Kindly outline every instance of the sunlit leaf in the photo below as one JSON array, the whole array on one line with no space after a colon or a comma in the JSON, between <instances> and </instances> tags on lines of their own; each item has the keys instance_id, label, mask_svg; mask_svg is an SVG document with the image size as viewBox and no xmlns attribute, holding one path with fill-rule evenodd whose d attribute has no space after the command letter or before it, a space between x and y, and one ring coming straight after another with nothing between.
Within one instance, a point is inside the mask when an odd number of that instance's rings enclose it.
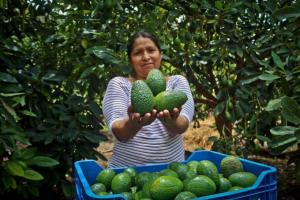
<instances>
[{"instance_id":1,"label":"sunlit leaf","mask_svg":"<svg viewBox=\"0 0 300 200\"><path fill-rule=\"evenodd\" d=\"M270 100L267 105L265 109L267 111L272 111L277 110L281 107L281 103L282 97L281 98Z\"/></svg>"},{"instance_id":2,"label":"sunlit leaf","mask_svg":"<svg viewBox=\"0 0 300 200\"><path fill-rule=\"evenodd\" d=\"M11 174L17 176L22 176L24 175L24 171L22 165L19 165L21 164L16 161L10 160L6 162L5 165L10 173Z\"/></svg>"},{"instance_id":3,"label":"sunlit leaf","mask_svg":"<svg viewBox=\"0 0 300 200\"><path fill-rule=\"evenodd\" d=\"M281 136L290 135L294 135L295 132L298 128L291 126L277 126L279 127L275 127L270 130L271 134L275 136Z\"/></svg>"},{"instance_id":4,"label":"sunlit leaf","mask_svg":"<svg viewBox=\"0 0 300 200\"><path fill-rule=\"evenodd\" d=\"M24 110L22 111L21 112L21 113L27 116L33 117L37 117L38 116L34 113L28 110Z\"/></svg>"},{"instance_id":5,"label":"sunlit leaf","mask_svg":"<svg viewBox=\"0 0 300 200\"><path fill-rule=\"evenodd\" d=\"M38 180L43 180L44 178L39 172L32 170L25 170L25 171L22 177L23 177L29 180L40 181Z\"/></svg>"}]
</instances>

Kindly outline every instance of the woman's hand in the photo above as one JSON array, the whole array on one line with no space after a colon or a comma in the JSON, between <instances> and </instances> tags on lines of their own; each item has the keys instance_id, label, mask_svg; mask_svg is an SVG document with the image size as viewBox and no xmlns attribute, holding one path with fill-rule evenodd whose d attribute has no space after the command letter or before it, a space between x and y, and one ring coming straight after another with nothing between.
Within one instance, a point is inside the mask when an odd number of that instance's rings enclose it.
<instances>
[{"instance_id":1,"label":"woman's hand","mask_svg":"<svg viewBox=\"0 0 300 200\"><path fill-rule=\"evenodd\" d=\"M180 113L180 109L178 108L174 108L172 112L170 112L167 110L160 111L157 115L157 118L165 124L171 124L176 122L176 120L178 117Z\"/></svg>"},{"instance_id":2,"label":"woman's hand","mask_svg":"<svg viewBox=\"0 0 300 200\"><path fill-rule=\"evenodd\" d=\"M129 118L118 120L112 125L112 130L115 136L121 141L126 141L134 137L140 129L144 126L151 124L156 118L157 111L153 109L151 113L146 113L142 118L139 113L134 113L133 110L132 106L128 106L128 114Z\"/></svg>"},{"instance_id":3,"label":"woman's hand","mask_svg":"<svg viewBox=\"0 0 300 200\"><path fill-rule=\"evenodd\" d=\"M178 108L174 108L172 112L170 112L167 110L162 111L157 114L158 119L159 119L165 124L171 124L169 125L176 123L177 118L179 117L180 111L181 109Z\"/></svg>"},{"instance_id":4,"label":"woman's hand","mask_svg":"<svg viewBox=\"0 0 300 200\"><path fill-rule=\"evenodd\" d=\"M188 128L189 122L187 118L185 116L181 115L180 114L181 108L174 108L172 112L170 112L167 110L162 111L157 114L157 118L164 124L169 131L170 135L174 135L181 134Z\"/></svg>"},{"instance_id":5,"label":"woman's hand","mask_svg":"<svg viewBox=\"0 0 300 200\"><path fill-rule=\"evenodd\" d=\"M128 113L130 122L135 126L140 128L147 125L151 124L156 118L157 111L154 108L151 113L145 113L144 117L139 114L141 113L137 113L133 112L133 109L131 105L128 108Z\"/></svg>"}]
</instances>

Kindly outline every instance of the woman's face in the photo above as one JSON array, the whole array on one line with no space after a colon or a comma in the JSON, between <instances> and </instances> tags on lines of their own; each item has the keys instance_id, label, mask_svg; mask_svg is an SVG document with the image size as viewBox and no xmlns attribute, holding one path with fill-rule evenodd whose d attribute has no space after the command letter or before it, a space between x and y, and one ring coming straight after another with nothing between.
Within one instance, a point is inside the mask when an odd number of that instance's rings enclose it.
<instances>
[{"instance_id":1,"label":"woman's face","mask_svg":"<svg viewBox=\"0 0 300 200\"><path fill-rule=\"evenodd\" d=\"M132 51L130 57L130 61L136 76L135 78L138 79L146 79L147 76L150 70L155 68L159 69L161 62L161 54L158 48L152 40L148 38L143 37L139 37L135 39L135 40L132 47Z\"/></svg>"}]
</instances>

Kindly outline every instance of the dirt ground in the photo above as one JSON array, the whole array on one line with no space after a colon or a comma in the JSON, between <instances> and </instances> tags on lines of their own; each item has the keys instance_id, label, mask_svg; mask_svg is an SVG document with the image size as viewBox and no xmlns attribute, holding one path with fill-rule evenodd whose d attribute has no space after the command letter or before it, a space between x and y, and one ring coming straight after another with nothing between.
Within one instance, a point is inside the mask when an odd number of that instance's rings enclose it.
<instances>
[{"instance_id":1,"label":"dirt ground","mask_svg":"<svg viewBox=\"0 0 300 200\"><path fill-rule=\"evenodd\" d=\"M300 198L300 185L295 182L295 174L294 170L295 166L289 165L286 159L271 158L254 155L248 158L248 159L273 166L277 169L277 175L278 189L277 191L278 195L278 199L285 200L295 200ZM198 148L203 148L207 150L211 150L212 143L207 140L211 136L218 136L218 133L214 125L215 122L213 117L210 117L202 121L199 121L199 123L192 123L188 129L184 134L184 145L186 151L191 152ZM101 143L97 149L100 152L109 159L112 153L114 142L112 138L109 138L109 140ZM107 161L98 160L99 164L104 167L107 167Z\"/></svg>"}]
</instances>

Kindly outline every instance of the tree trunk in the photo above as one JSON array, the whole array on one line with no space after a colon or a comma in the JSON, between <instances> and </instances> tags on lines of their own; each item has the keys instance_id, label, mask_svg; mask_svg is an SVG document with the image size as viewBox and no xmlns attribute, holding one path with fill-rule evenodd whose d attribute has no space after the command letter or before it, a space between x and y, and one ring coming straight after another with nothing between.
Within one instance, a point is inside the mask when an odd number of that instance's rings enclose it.
<instances>
[{"instance_id":1,"label":"tree trunk","mask_svg":"<svg viewBox=\"0 0 300 200\"><path fill-rule=\"evenodd\" d=\"M227 136L228 137L232 137L232 133L233 125L230 121L226 120L225 115L226 114L222 113L221 114L215 117L216 126L218 131L219 132L221 137Z\"/></svg>"}]
</instances>

